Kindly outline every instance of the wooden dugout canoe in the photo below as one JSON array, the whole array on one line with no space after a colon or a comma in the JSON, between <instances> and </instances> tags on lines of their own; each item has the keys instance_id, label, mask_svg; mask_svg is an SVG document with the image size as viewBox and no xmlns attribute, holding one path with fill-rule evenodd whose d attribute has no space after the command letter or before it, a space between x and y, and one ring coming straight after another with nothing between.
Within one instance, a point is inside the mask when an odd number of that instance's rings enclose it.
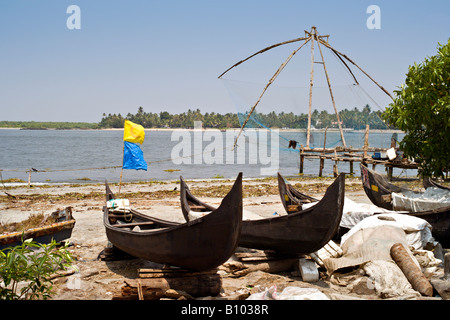
<instances>
[{"instance_id":1,"label":"wooden dugout canoe","mask_svg":"<svg viewBox=\"0 0 450 320\"><path fill-rule=\"evenodd\" d=\"M104 206L104 223L108 239L117 248L133 256L158 263L167 264L192 270L202 271L212 269L224 263L234 252L238 244L242 221L242 173L240 173L230 191L224 198L220 206L208 215L191 222L183 223L170 222L148 216L132 209L129 214L122 217L118 214L112 214L108 208ZM114 195L106 182L106 200L114 199Z\"/></svg>"},{"instance_id":2,"label":"wooden dugout canoe","mask_svg":"<svg viewBox=\"0 0 450 320\"><path fill-rule=\"evenodd\" d=\"M450 187L445 186L441 184L440 184L434 180L430 178L426 178L423 180L423 184L425 188L434 187L441 189L448 190L450 190Z\"/></svg>"},{"instance_id":3,"label":"wooden dugout canoe","mask_svg":"<svg viewBox=\"0 0 450 320\"><path fill-rule=\"evenodd\" d=\"M441 207L436 209L420 211L400 210L393 207L392 200L392 193L414 192L419 193L405 188L399 187L391 183L383 176L374 171L369 169L365 165L360 164L362 182L364 191L373 204L389 210L397 210L400 212L426 220L432 227L432 235L437 240L445 247L450 247L450 206Z\"/></svg>"},{"instance_id":4,"label":"wooden dugout canoe","mask_svg":"<svg viewBox=\"0 0 450 320\"><path fill-rule=\"evenodd\" d=\"M283 205L285 209L288 214L302 210L302 205L304 204L318 202L319 200L315 198L300 192L296 189L289 183L288 183L280 173L278 173L278 187L281 200Z\"/></svg>"},{"instance_id":5,"label":"wooden dugout canoe","mask_svg":"<svg viewBox=\"0 0 450 320\"><path fill-rule=\"evenodd\" d=\"M328 188L323 198L314 206L308 209L290 213L289 215L277 216L255 220L243 220L239 246L263 250L273 250L280 253L293 254L307 254L317 251L330 241L337 232L342 215L343 210L345 187L345 178L344 174L340 174L336 180ZM180 178L181 188L181 192L180 197L182 210L186 220L189 221L189 211L192 206L197 210L202 206L202 202L192 195L182 177Z\"/></svg>"}]
</instances>

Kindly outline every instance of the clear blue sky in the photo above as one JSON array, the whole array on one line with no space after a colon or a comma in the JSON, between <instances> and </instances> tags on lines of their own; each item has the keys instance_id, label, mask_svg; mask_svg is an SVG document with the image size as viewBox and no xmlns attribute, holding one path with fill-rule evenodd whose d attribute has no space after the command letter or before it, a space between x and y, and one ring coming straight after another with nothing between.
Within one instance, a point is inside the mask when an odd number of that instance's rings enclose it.
<instances>
[{"instance_id":1,"label":"clear blue sky","mask_svg":"<svg viewBox=\"0 0 450 320\"><path fill-rule=\"evenodd\" d=\"M135 113L140 105L147 112L167 111L175 114L198 108L203 112L236 112L222 83L216 78L234 63L267 46L304 35L304 31L316 26L321 34L330 34L330 45L346 54L391 92L404 82L408 66L436 53L437 42L446 43L450 35L450 0L407 1L403 0L387 1L350 0L346 1L254 0L166 0L162 1L144 0L123 1L31 0L0 0L0 120L35 121L71 121L98 122L104 113ZM365 9L373 3L381 8L381 29L369 30L365 24L369 16ZM70 15L66 11L69 5L78 5L81 10L81 29L68 30L66 22ZM282 61L275 59L271 66L274 72Z\"/></svg>"}]
</instances>

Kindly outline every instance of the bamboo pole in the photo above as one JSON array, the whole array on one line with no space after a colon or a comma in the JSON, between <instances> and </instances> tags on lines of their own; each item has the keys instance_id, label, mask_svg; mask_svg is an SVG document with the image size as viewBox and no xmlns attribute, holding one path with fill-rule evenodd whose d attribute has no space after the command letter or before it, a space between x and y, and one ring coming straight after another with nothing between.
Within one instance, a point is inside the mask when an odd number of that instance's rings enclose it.
<instances>
[{"instance_id":1,"label":"bamboo pole","mask_svg":"<svg viewBox=\"0 0 450 320\"><path fill-rule=\"evenodd\" d=\"M300 147L300 153L299 151L300 158L299 173L302 174L303 174L304 160L304 148L302 144Z\"/></svg>"},{"instance_id":2,"label":"bamboo pole","mask_svg":"<svg viewBox=\"0 0 450 320\"><path fill-rule=\"evenodd\" d=\"M31 174L32 170L30 169L28 172L28 188L30 188L31 182Z\"/></svg>"},{"instance_id":3,"label":"bamboo pole","mask_svg":"<svg viewBox=\"0 0 450 320\"><path fill-rule=\"evenodd\" d=\"M309 38L305 37L301 37L303 38L299 38L286 41L267 47L257 52L243 60L240 61L229 68L221 74L218 78L220 78L224 75L229 71L235 67L248 60L257 55L265 52L276 47L283 45L300 41L306 40Z\"/></svg>"},{"instance_id":4,"label":"bamboo pole","mask_svg":"<svg viewBox=\"0 0 450 320\"><path fill-rule=\"evenodd\" d=\"M120 194L121 187L122 183L123 169L123 163L122 165L121 174L120 174L119 189L118 194ZM124 153L125 145L123 145L123 159L124 157Z\"/></svg>"},{"instance_id":5,"label":"bamboo pole","mask_svg":"<svg viewBox=\"0 0 450 320\"><path fill-rule=\"evenodd\" d=\"M251 109L238 134L235 140L234 146L233 147L233 151L235 147L236 147L238 139L242 131L256 107L259 103L262 98L262 97L268 88L274 81L288 63L295 54L305 45L311 40L310 36L300 47L292 52L289 57L285 60L274 74L266 85L261 94Z\"/></svg>"},{"instance_id":6,"label":"bamboo pole","mask_svg":"<svg viewBox=\"0 0 450 320\"><path fill-rule=\"evenodd\" d=\"M367 152L368 150L368 142L369 130L369 126L367 123L366 128L364 140L364 158L365 160L368 156Z\"/></svg>"},{"instance_id":7,"label":"bamboo pole","mask_svg":"<svg viewBox=\"0 0 450 320\"><path fill-rule=\"evenodd\" d=\"M313 25L312 29L312 33L314 34L311 35L312 39L311 44L311 63L310 82L309 103L308 123L307 132L307 142L306 146L309 148L310 144L310 140L311 120L312 98L313 81L314 77L314 38L316 35L316 29Z\"/></svg>"},{"instance_id":8,"label":"bamboo pole","mask_svg":"<svg viewBox=\"0 0 450 320\"><path fill-rule=\"evenodd\" d=\"M342 142L344 147L346 146L346 144L342 128L338 111L337 111L333 94L330 82L329 76L327 71L326 66L321 48L319 44L321 41L318 40L318 46L320 53L324 69L330 94L334 110L335 110L337 120Z\"/></svg>"},{"instance_id":9,"label":"bamboo pole","mask_svg":"<svg viewBox=\"0 0 450 320\"><path fill-rule=\"evenodd\" d=\"M319 39L318 42L319 42L331 50L335 53L342 56L359 69L373 82L385 93L393 100L394 100L390 93L383 87L375 81L372 77L347 56L344 54L338 51L332 47L328 44Z\"/></svg>"},{"instance_id":10,"label":"bamboo pole","mask_svg":"<svg viewBox=\"0 0 450 320\"><path fill-rule=\"evenodd\" d=\"M320 158L319 173L319 177L323 176L322 175L322 173L324 166L325 155L326 143L326 139L327 131L328 127L326 127L324 135L324 143L323 150L322 154Z\"/></svg>"}]
</instances>

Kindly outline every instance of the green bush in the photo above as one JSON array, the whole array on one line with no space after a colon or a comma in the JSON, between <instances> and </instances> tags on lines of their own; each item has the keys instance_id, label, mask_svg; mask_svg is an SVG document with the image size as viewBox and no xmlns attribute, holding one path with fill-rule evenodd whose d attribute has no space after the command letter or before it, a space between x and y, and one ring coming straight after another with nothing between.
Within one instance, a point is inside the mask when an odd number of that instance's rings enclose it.
<instances>
[{"instance_id":1,"label":"green bush","mask_svg":"<svg viewBox=\"0 0 450 320\"><path fill-rule=\"evenodd\" d=\"M23 241L21 245L6 248L0 251L0 277L2 281L0 284L0 299L5 300L32 299L47 299L51 297L53 286L52 277L57 271L72 266L73 257L67 249L68 241L63 246L53 240L50 244L41 244L30 239ZM19 282L25 285L18 286Z\"/></svg>"}]
</instances>

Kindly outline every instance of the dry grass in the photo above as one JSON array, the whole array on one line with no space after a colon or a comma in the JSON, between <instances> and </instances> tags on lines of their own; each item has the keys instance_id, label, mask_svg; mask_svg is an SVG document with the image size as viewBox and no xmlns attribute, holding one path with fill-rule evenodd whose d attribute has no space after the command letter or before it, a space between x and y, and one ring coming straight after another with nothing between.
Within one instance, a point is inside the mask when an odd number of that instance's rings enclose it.
<instances>
[{"instance_id":1,"label":"dry grass","mask_svg":"<svg viewBox=\"0 0 450 320\"><path fill-rule=\"evenodd\" d=\"M7 224L0 223L0 234L14 232L21 232L33 228L40 227L45 225L50 224L56 221L50 217L46 218L44 214L40 213L30 215L27 219L20 222L7 223Z\"/></svg>"}]
</instances>

